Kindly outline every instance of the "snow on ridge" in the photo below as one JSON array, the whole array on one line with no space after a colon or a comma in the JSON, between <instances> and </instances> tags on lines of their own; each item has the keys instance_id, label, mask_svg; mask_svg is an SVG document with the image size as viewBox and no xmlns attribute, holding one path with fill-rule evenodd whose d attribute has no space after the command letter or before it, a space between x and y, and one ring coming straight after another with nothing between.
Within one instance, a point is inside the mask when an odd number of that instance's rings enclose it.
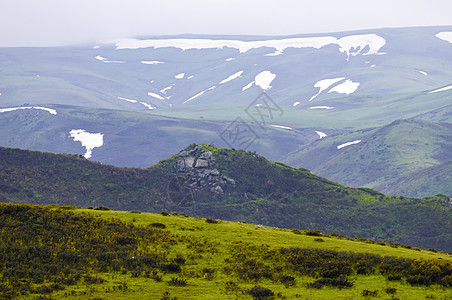
<instances>
[{"instance_id":1,"label":"snow on ridge","mask_svg":"<svg viewBox=\"0 0 452 300\"><path fill-rule=\"evenodd\" d=\"M385 53L378 52L386 43L385 39L375 34L365 34L363 35L358 35L346 36L339 39L337 43L340 47L340 51L346 53L349 60L350 55L355 56L359 54L366 55L370 55L375 54L380 55ZM367 52L363 53L364 49L368 46L369 47Z\"/></svg>"},{"instance_id":2,"label":"snow on ridge","mask_svg":"<svg viewBox=\"0 0 452 300\"><path fill-rule=\"evenodd\" d=\"M356 140L354 141L345 143L337 146L337 149L339 149L352 145L357 144L361 142L361 140Z\"/></svg>"},{"instance_id":3,"label":"snow on ridge","mask_svg":"<svg viewBox=\"0 0 452 300\"><path fill-rule=\"evenodd\" d=\"M145 106L150 110L153 110L157 108L155 107L154 107L151 105L145 102L141 102L139 103Z\"/></svg>"},{"instance_id":4,"label":"snow on ridge","mask_svg":"<svg viewBox=\"0 0 452 300\"><path fill-rule=\"evenodd\" d=\"M315 131L319 136L320 140L321 139L327 136L326 134L320 131Z\"/></svg>"},{"instance_id":5,"label":"snow on ridge","mask_svg":"<svg viewBox=\"0 0 452 300\"><path fill-rule=\"evenodd\" d=\"M253 81L251 82L242 88L242 91L244 91L250 88L255 82L256 81Z\"/></svg>"},{"instance_id":6,"label":"snow on ridge","mask_svg":"<svg viewBox=\"0 0 452 300\"><path fill-rule=\"evenodd\" d=\"M142 64L154 65L159 64L164 64L164 62L158 61L141 61Z\"/></svg>"},{"instance_id":7,"label":"snow on ridge","mask_svg":"<svg viewBox=\"0 0 452 300\"><path fill-rule=\"evenodd\" d=\"M231 75L227 78L221 81L219 84L223 84L235 79L241 76L241 74L245 71L239 71Z\"/></svg>"},{"instance_id":8,"label":"snow on ridge","mask_svg":"<svg viewBox=\"0 0 452 300\"><path fill-rule=\"evenodd\" d=\"M103 134L101 133L90 133L82 129L74 129L70 131L70 135L74 140L75 141L80 141L83 147L85 147L86 151L84 155L85 158L90 158L92 154L92 151L94 148L103 146Z\"/></svg>"},{"instance_id":9,"label":"snow on ridge","mask_svg":"<svg viewBox=\"0 0 452 300\"><path fill-rule=\"evenodd\" d=\"M139 101L137 100L131 99L120 97L118 96L117 98L125 101L133 103L137 103Z\"/></svg>"},{"instance_id":10,"label":"snow on ridge","mask_svg":"<svg viewBox=\"0 0 452 300\"><path fill-rule=\"evenodd\" d=\"M301 103L298 101L296 102L294 102L293 105L294 107L299 105Z\"/></svg>"},{"instance_id":11,"label":"snow on ridge","mask_svg":"<svg viewBox=\"0 0 452 300\"><path fill-rule=\"evenodd\" d=\"M162 100L165 100L165 98L157 94L152 92L148 92L148 95L155 98Z\"/></svg>"},{"instance_id":12,"label":"snow on ridge","mask_svg":"<svg viewBox=\"0 0 452 300\"><path fill-rule=\"evenodd\" d=\"M113 61L109 60L106 58L99 55L94 58L96 59L103 62L108 63L125 63L125 61Z\"/></svg>"},{"instance_id":13,"label":"snow on ridge","mask_svg":"<svg viewBox=\"0 0 452 300\"><path fill-rule=\"evenodd\" d=\"M17 110L32 109L43 110L48 112L53 115L57 115L57 111L53 109L38 106L35 106L31 107L18 107L8 108L0 109L0 113L7 112L9 112Z\"/></svg>"},{"instance_id":14,"label":"snow on ridge","mask_svg":"<svg viewBox=\"0 0 452 300\"><path fill-rule=\"evenodd\" d=\"M174 76L176 77L174 78L179 79L183 79L185 75L185 73L180 73Z\"/></svg>"},{"instance_id":15,"label":"snow on ridge","mask_svg":"<svg viewBox=\"0 0 452 300\"><path fill-rule=\"evenodd\" d=\"M452 32L441 32L435 35L435 36L440 39L448 42L452 44Z\"/></svg>"},{"instance_id":16,"label":"snow on ridge","mask_svg":"<svg viewBox=\"0 0 452 300\"><path fill-rule=\"evenodd\" d=\"M335 107L327 106L312 106L314 107L309 107L306 109L325 109L329 110L334 108Z\"/></svg>"},{"instance_id":17,"label":"snow on ridge","mask_svg":"<svg viewBox=\"0 0 452 300\"><path fill-rule=\"evenodd\" d=\"M338 77L340 78L325 79L318 81L314 84L314 87L318 87L319 89L318 93L310 98L309 102L310 102L315 98L322 92L327 89L332 85L346 78L344 77Z\"/></svg>"},{"instance_id":18,"label":"snow on ridge","mask_svg":"<svg viewBox=\"0 0 452 300\"><path fill-rule=\"evenodd\" d=\"M335 92L348 95L354 93L358 88L360 84L361 83L355 82L351 81L353 80L347 79L346 81L334 87L328 91L328 93Z\"/></svg>"},{"instance_id":19,"label":"snow on ridge","mask_svg":"<svg viewBox=\"0 0 452 300\"><path fill-rule=\"evenodd\" d=\"M240 53L244 53L251 49L263 47L274 48L275 52L267 56L280 55L286 48L313 48L318 49L331 44L337 44L339 47L339 51L346 53L348 57L360 54L366 55L375 54L383 54L378 52L386 43L385 39L375 34L364 34L362 35L354 35L337 38L332 36L316 37L292 38L254 41L228 40L194 39L148 39L144 40L132 39L124 39L116 41L116 49L134 49L147 48L151 47L156 48L174 47L185 51L191 49L221 49L225 47L238 49ZM366 48L367 52L363 52Z\"/></svg>"},{"instance_id":20,"label":"snow on ridge","mask_svg":"<svg viewBox=\"0 0 452 300\"><path fill-rule=\"evenodd\" d=\"M160 90L161 93L166 94L166 91L171 89L175 84L173 84L171 85L166 87Z\"/></svg>"},{"instance_id":21,"label":"snow on ridge","mask_svg":"<svg viewBox=\"0 0 452 300\"><path fill-rule=\"evenodd\" d=\"M287 126L277 125L268 125L276 128L286 129L289 130L293 130L293 128Z\"/></svg>"},{"instance_id":22,"label":"snow on ridge","mask_svg":"<svg viewBox=\"0 0 452 300\"><path fill-rule=\"evenodd\" d=\"M212 90L216 88L216 86L211 86L213 87L210 87L200 92L183 102L183 104L184 104L192 100L201 96L206 92Z\"/></svg>"},{"instance_id":23,"label":"snow on ridge","mask_svg":"<svg viewBox=\"0 0 452 300\"><path fill-rule=\"evenodd\" d=\"M423 75L428 76L427 72L423 71L419 71L421 70L417 71Z\"/></svg>"},{"instance_id":24,"label":"snow on ridge","mask_svg":"<svg viewBox=\"0 0 452 300\"><path fill-rule=\"evenodd\" d=\"M264 91L270 89L271 87L270 85L272 81L276 78L276 75L269 71L263 71L255 76L255 84L261 87Z\"/></svg>"},{"instance_id":25,"label":"snow on ridge","mask_svg":"<svg viewBox=\"0 0 452 300\"><path fill-rule=\"evenodd\" d=\"M450 85L448 86L434 90L429 92L429 94L434 93L440 92L452 89L452 85Z\"/></svg>"}]
</instances>

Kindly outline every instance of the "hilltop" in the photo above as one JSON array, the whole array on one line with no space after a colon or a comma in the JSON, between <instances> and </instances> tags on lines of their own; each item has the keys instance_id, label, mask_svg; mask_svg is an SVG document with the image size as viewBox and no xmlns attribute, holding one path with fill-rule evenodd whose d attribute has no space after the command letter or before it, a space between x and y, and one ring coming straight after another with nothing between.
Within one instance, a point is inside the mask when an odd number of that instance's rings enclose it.
<instances>
[{"instance_id":1,"label":"hilltop","mask_svg":"<svg viewBox=\"0 0 452 300\"><path fill-rule=\"evenodd\" d=\"M122 168L92 162L80 156L45 153L0 147L0 201L4 202L87 206L102 206L123 210L138 210L158 213L162 211L184 213L194 216L248 222L285 228L312 229L354 237L367 238L387 242L407 244L419 247L451 251L452 235L449 230L452 219L450 199L443 195L422 198L390 197L367 188L349 188L314 175L305 169L295 169L283 164L270 161L254 152L231 149L222 149L207 145L197 145L193 144L166 160L146 169Z\"/></svg>"}]
</instances>

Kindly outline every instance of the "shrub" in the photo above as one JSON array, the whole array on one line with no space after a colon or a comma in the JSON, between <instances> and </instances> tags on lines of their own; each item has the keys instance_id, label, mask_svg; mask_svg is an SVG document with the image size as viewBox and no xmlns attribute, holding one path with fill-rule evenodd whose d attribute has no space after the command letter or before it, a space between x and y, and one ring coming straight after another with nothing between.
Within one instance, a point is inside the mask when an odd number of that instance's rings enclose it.
<instances>
[{"instance_id":1,"label":"shrub","mask_svg":"<svg viewBox=\"0 0 452 300\"><path fill-rule=\"evenodd\" d=\"M361 296L371 296L376 297L378 295L378 291L376 290L372 291L368 290L363 290L361 294L363 295Z\"/></svg>"},{"instance_id":2,"label":"shrub","mask_svg":"<svg viewBox=\"0 0 452 300\"><path fill-rule=\"evenodd\" d=\"M323 242L325 241L321 238L315 238L314 241L317 242Z\"/></svg>"},{"instance_id":3,"label":"shrub","mask_svg":"<svg viewBox=\"0 0 452 300\"><path fill-rule=\"evenodd\" d=\"M390 288L386 288L385 291L387 294L395 294L397 290L396 288L388 287Z\"/></svg>"},{"instance_id":4,"label":"shrub","mask_svg":"<svg viewBox=\"0 0 452 300\"><path fill-rule=\"evenodd\" d=\"M161 223L151 223L150 226L152 227L164 229L166 228L166 225Z\"/></svg>"},{"instance_id":5,"label":"shrub","mask_svg":"<svg viewBox=\"0 0 452 300\"><path fill-rule=\"evenodd\" d=\"M170 281L168 283L169 285L176 286L186 286L187 284L187 280L185 279L180 278L176 278L172 277Z\"/></svg>"},{"instance_id":6,"label":"shrub","mask_svg":"<svg viewBox=\"0 0 452 300\"><path fill-rule=\"evenodd\" d=\"M181 267L177 264L173 263L168 263L170 264L161 264L159 267L162 271L174 273L179 273L181 271Z\"/></svg>"},{"instance_id":7,"label":"shrub","mask_svg":"<svg viewBox=\"0 0 452 300\"><path fill-rule=\"evenodd\" d=\"M312 236L323 236L323 235L320 231L316 230L315 230L309 229L311 230L306 230L305 233L305 235Z\"/></svg>"},{"instance_id":8,"label":"shrub","mask_svg":"<svg viewBox=\"0 0 452 300\"><path fill-rule=\"evenodd\" d=\"M344 275L342 275L337 278L322 278L313 282L314 283L308 283L307 286L309 288L315 288L319 289L326 285L327 286L338 287L339 289L343 288L352 287L353 283L349 281L348 280Z\"/></svg>"},{"instance_id":9,"label":"shrub","mask_svg":"<svg viewBox=\"0 0 452 300\"><path fill-rule=\"evenodd\" d=\"M174 260L174 262L180 265L180 264L184 264L186 261L186 260L182 255L178 254Z\"/></svg>"},{"instance_id":10,"label":"shrub","mask_svg":"<svg viewBox=\"0 0 452 300\"><path fill-rule=\"evenodd\" d=\"M137 214L141 214L141 211L135 210L131 211L130 212L130 213Z\"/></svg>"},{"instance_id":11,"label":"shrub","mask_svg":"<svg viewBox=\"0 0 452 300\"><path fill-rule=\"evenodd\" d=\"M161 212L161 215L165 216L169 216L171 215L167 212L163 212L165 211Z\"/></svg>"},{"instance_id":12,"label":"shrub","mask_svg":"<svg viewBox=\"0 0 452 300\"><path fill-rule=\"evenodd\" d=\"M206 221L208 223L216 224L220 222L219 221L214 219L207 218Z\"/></svg>"},{"instance_id":13,"label":"shrub","mask_svg":"<svg viewBox=\"0 0 452 300\"><path fill-rule=\"evenodd\" d=\"M269 289L262 287L258 286L254 286L254 287L249 290L248 289L248 294L249 294L255 299L260 299L264 300L265 299L269 299L267 300L273 299L274 293Z\"/></svg>"},{"instance_id":14,"label":"shrub","mask_svg":"<svg viewBox=\"0 0 452 300\"><path fill-rule=\"evenodd\" d=\"M109 211L110 209L110 208L102 206L98 206L100 207L95 207L94 210L96 210Z\"/></svg>"},{"instance_id":15,"label":"shrub","mask_svg":"<svg viewBox=\"0 0 452 300\"><path fill-rule=\"evenodd\" d=\"M295 234L301 235L303 233L301 231L297 229L292 229L294 230L290 230Z\"/></svg>"}]
</instances>

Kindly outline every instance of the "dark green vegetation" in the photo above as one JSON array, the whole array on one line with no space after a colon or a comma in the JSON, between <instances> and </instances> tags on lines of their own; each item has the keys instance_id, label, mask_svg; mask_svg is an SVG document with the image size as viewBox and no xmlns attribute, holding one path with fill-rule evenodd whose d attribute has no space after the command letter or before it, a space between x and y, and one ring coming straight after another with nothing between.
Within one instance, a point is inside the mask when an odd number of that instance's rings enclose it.
<instances>
[{"instance_id":1,"label":"dark green vegetation","mask_svg":"<svg viewBox=\"0 0 452 300\"><path fill-rule=\"evenodd\" d=\"M218 221L214 223L178 214L163 216L148 214L118 213L102 210L95 210L90 214L68 207L0 204L0 299L11 299L37 295L47 295L58 298L107 299L137 299L146 295L151 299L180 296L184 299L228 299L232 298L255 299L315 298L331 299L340 292L350 298L357 298L377 293L403 295L411 295L412 299L428 292L441 297L452 291L452 261L447 254L403 249L400 245L391 245L369 241L362 243L333 235L329 236L316 231L298 231L296 235L286 230L263 229L256 226ZM155 224L167 224L168 229L156 228ZM324 242L318 244L316 236L321 236ZM332 250L328 247L339 247L343 250Z\"/></svg>"},{"instance_id":2,"label":"dark green vegetation","mask_svg":"<svg viewBox=\"0 0 452 300\"><path fill-rule=\"evenodd\" d=\"M420 120L411 119L395 121L388 125L381 127L338 134L317 141L309 145L304 146L288 155L285 161L292 166L302 166L308 168L314 173L318 175L340 183L356 187L367 186L390 195L405 195L410 194L417 197L422 197L435 194L439 191L447 195L452 195L452 123L436 123ZM337 145L356 140L362 140L359 144L337 149Z\"/></svg>"},{"instance_id":3,"label":"dark green vegetation","mask_svg":"<svg viewBox=\"0 0 452 300\"><path fill-rule=\"evenodd\" d=\"M441 250L451 251L452 239L451 226L452 216L449 198L443 195L422 198L389 197L370 189L359 189L349 188L314 175L304 169L294 169L280 163L271 162L255 153L238 150L221 149L203 145L192 145L180 153L150 168L144 169L121 168L94 163L77 156L52 154L6 148L0 148L0 201L4 202L87 206L103 206L115 209L156 212L167 211L217 219L243 221L286 228L312 229L324 232Z\"/></svg>"}]
</instances>

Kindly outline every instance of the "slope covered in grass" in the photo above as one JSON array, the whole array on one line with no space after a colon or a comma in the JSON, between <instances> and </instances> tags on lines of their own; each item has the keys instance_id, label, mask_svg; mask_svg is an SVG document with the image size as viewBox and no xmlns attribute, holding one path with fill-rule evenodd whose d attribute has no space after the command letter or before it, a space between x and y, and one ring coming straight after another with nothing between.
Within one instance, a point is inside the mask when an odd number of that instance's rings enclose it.
<instances>
[{"instance_id":1,"label":"slope covered in grass","mask_svg":"<svg viewBox=\"0 0 452 300\"><path fill-rule=\"evenodd\" d=\"M329 233L338 233L353 237L368 238L389 242L408 244L419 247L451 251L452 235L449 231L452 215L448 197L440 195L423 199L386 196L373 190L348 188L312 174L308 170L291 168L283 164L272 162L255 153L240 150L222 149L204 145L191 145L176 155L152 167L145 169L120 168L98 164L77 156L59 155L4 148L0 149L0 171L2 175L0 183L0 198L3 202L89 206L106 206L113 209L157 212L166 211L184 213L194 216L249 222L287 228L314 229Z\"/></svg>"},{"instance_id":2,"label":"slope covered in grass","mask_svg":"<svg viewBox=\"0 0 452 300\"><path fill-rule=\"evenodd\" d=\"M384 298L421 299L426 297L442 299L452 292L452 261L450 254L360 239L349 239L336 235L325 235L317 231L286 230L245 223L239 223L210 219L193 218L183 214L159 214L83 209L67 207L0 204L0 297L7 299L39 297L50 297L56 299L192 299L259 299L266 295L278 299L335 299L339 298L364 299L365 295L377 295Z\"/></svg>"}]
</instances>

